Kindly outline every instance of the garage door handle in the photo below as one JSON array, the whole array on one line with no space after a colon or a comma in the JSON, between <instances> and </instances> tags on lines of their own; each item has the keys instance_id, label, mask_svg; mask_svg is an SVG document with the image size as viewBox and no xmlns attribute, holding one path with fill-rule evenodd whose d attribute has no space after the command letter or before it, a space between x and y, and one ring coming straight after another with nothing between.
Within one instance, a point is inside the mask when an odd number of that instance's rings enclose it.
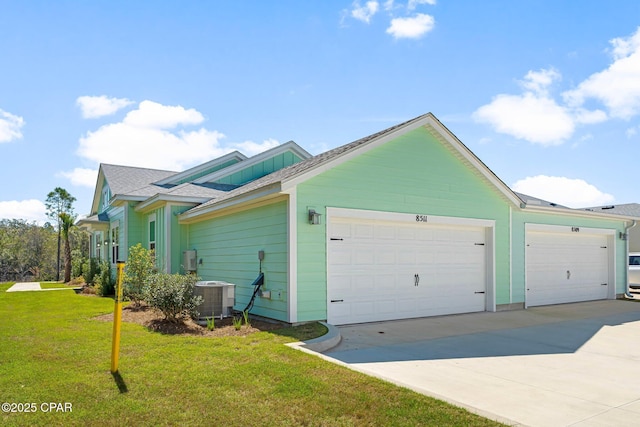
<instances>
[{"instance_id":1,"label":"garage door handle","mask_svg":"<svg viewBox=\"0 0 640 427\"><path fill-rule=\"evenodd\" d=\"M345 301L342 299L337 299L335 300L331 300L331 303L341 302Z\"/></svg>"},{"instance_id":2,"label":"garage door handle","mask_svg":"<svg viewBox=\"0 0 640 427\"><path fill-rule=\"evenodd\" d=\"M600 285L602 286L608 286L608 284L607 283L603 283L603 284Z\"/></svg>"},{"instance_id":3,"label":"garage door handle","mask_svg":"<svg viewBox=\"0 0 640 427\"><path fill-rule=\"evenodd\" d=\"M476 291L478 292L473 292L476 294L485 294L485 291Z\"/></svg>"}]
</instances>

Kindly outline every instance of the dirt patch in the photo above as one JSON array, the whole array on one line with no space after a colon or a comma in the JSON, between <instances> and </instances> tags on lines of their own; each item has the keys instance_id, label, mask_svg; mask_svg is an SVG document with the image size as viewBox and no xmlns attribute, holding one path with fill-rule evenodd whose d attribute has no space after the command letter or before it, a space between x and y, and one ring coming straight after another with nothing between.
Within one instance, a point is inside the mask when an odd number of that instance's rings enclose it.
<instances>
[{"instance_id":1,"label":"dirt patch","mask_svg":"<svg viewBox=\"0 0 640 427\"><path fill-rule=\"evenodd\" d=\"M202 326L190 319L186 319L181 323L173 323L164 319L161 313L147 306L143 306L139 308L134 308L131 306L123 307L122 316L122 322L136 323L144 326L149 330L165 334L180 335L188 335L218 337L227 336L245 336L256 332L280 329L287 326L280 323L271 322L255 319L250 319L250 325L243 324L240 330L235 329L232 318L215 319L215 329L209 330L206 326ZM95 318L96 320L111 322L113 321L113 313L109 313Z\"/></svg>"}]
</instances>

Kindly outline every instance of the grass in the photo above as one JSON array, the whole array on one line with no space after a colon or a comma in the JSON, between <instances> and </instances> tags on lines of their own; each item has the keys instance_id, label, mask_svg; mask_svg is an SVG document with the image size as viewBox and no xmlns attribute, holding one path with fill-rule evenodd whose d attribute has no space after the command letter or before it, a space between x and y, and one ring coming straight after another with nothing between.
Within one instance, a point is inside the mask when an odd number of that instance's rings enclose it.
<instances>
[{"instance_id":1,"label":"grass","mask_svg":"<svg viewBox=\"0 0 640 427\"><path fill-rule=\"evenodd\" d=\"M60 282L40 282L40 285L41 289L62 289L70 287L74 287L72 286L68 286L64 283Z\"/></svg>"},{"instance_id":2,"label":"grass","mask_svg":"<svg viewBox=\"0 0 640 427\"><path fill-rule=\"evenodd\" d=\"M499 424L445 403L361 374L283 345L318 333L318 326L289 328L272 333L262 332L243 337L212 338L164 335L150 332L137 324L123 323L118 375L112 376L110 370L112 324L92 319L97 315L112 311L114 303L111 299L78 295L71 291L5 293L10 284L0 284L0 402L36 403L36 413L0 413L0 426L147 425L303 426L411 426L434 425L494 426ZM72 412L44 412L41 405L50 402L71 404Z\"/></svg>"}]
</instances>

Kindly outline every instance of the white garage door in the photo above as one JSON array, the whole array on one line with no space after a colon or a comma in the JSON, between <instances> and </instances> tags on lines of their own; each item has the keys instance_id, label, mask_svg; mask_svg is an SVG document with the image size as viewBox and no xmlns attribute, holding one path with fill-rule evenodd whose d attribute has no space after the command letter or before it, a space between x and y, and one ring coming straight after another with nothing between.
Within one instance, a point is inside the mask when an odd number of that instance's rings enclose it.
<instances>
[{"instance_id":1,"label":"white garage door","mask_svg":"<svg viewBox=\"0 0 640 427\"><path fill-rule=\"evenodd\" d=\"M605 299L609 296L609 253L608 240L607 235L579 232L560 233L531 231L527 232L527 291L526 298L527 306L533 306Z\"/></svg>"},{"instance_id":2,"label":"white garage door","mask_svg":"<svg viewBox=\"0 0 640 427\"><path fill-rule=\"evenodd\" d=\"M334 324L347 324L458 313L484 311L487 285L485 227L433 225L428 223L402 222L347 218L332 218L329 225L328 258L328 322Z\"/></svg>"}]
</instances>

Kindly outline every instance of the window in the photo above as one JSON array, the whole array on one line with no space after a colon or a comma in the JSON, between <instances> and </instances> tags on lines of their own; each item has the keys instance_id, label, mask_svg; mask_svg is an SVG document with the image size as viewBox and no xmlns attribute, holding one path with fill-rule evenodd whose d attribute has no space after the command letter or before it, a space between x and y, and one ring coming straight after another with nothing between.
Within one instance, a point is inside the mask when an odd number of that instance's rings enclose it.
<instances>
[{"instance_id":1,"label":"window","mask_svg":"<svg viewBox=\"0 0 640 427\"><path fill-rule=\"evenodd\" d=\"M111 229L111 241L112 247L111 245L112 256L111 261L112 263L116 263L120 258L119 257L119 227L117 226Z\"/></svg>"},{"instance_id":2,"label":"window","mask_svg":"<svg viewBox=\"0 0 640 427\"><path fill-rule=\"evenodd\" d=\"M102 238L102 232L98 232L96 233L95 234L95 252L94 254L95 256L99 261L102 257L102 247L103 243Z\"/></svg>"},{"instance_id":3,"label":"window","mask_svg":"<svg viewBox=\"0 0 640 427\"><path fill-rule=\"evenodd\" d=\"M105 209L109 206L110 198L110 191L109 187L105 185L103 188L102 193L102 210L107 210Z\"/></svg>"},{"instance_id":4,"label":"window","mask_svg":"<svg viewBox=\"0 0 640 427\"><path fill-rule=\"evenodd\" d=\"M153 218L153 219L149 221L149 249L153 251L155 251L156 243L156 225L155 218Z\"/></svg>"}]
</instances>

